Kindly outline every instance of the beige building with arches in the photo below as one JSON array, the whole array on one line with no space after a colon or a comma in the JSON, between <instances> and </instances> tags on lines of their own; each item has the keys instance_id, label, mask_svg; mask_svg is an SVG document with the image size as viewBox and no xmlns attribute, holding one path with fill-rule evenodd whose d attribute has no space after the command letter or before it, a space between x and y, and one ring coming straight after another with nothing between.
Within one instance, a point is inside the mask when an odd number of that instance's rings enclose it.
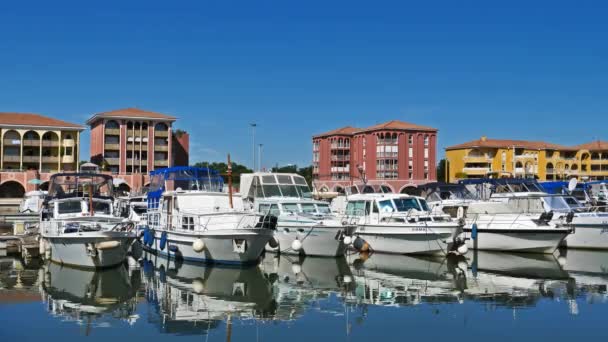
<instances>
[{"instance_id":1,"label":"beige building with arches","mask_svg":"<svg viewBox=\"0 0 608 342\"><path fill-rule=\"evenodd\" d=\"M32 179L36 178L46 182L52 173L63 171L77 171L80 158L80 134L84 127L79 125L36 114L26 113L0 113L0 197L18 197L22 192L35 189L36 185L27 183ZM41 188L45 187L46 183L42 183Z\"/></svg>"}]
</instances>

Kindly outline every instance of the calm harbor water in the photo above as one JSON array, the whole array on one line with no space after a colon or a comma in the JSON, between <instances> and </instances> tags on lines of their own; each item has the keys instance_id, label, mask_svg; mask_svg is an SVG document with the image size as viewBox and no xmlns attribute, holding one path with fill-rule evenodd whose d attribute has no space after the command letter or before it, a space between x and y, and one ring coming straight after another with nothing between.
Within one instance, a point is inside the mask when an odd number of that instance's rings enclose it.
<instances>
[{"instance_id":1,"label":"calm harbor water","mask_svg":"<svg viewBox=\"0 0 608 342\"><path fill-rule=\"evenodd\" d=\"M376 254L368 256L351 255L346 258L296 258L267 254L259 266L244 269L208 267L171 261L148 255L138 270L122 267L96 272L65 267L55 264L26 265L18 259L3 256L0 260L0 341L39 341L50 337L73 340L80 339L107 341L113 339L140 341L161 338L165 340L228 341L300 341L327 340L350 341L432 339L510 341L548 339L555 341L580 339L605 340L608 334L604 324L608 311L608 252L569 251L559 259L551 255L514 254L481 252L469 254L466 258L435 259Z\"/></svg>"}]
</instances>

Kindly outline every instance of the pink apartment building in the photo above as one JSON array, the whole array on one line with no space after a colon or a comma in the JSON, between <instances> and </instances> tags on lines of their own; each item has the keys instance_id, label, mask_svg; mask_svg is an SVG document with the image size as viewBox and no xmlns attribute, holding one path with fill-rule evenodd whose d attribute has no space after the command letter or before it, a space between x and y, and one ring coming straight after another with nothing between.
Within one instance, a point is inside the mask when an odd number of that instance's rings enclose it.
<instances>
[{"instance_id":1,"label":"pink apartment building","mask_svg":"<svg viewBox=\"0 0 608 342\"><path fill-rule=\"evenodd\" d=\"M381 186L387 191L396 192L405 192L408 187L415 187L420 184L436 181L436 157L437 129L394 120L366 128L345 127L313 136L313 175L315 188L320 191L342 191L345 187L355 184L363 184L363 178L368 185L378 190Z\"/></svg>"}]
</instances>

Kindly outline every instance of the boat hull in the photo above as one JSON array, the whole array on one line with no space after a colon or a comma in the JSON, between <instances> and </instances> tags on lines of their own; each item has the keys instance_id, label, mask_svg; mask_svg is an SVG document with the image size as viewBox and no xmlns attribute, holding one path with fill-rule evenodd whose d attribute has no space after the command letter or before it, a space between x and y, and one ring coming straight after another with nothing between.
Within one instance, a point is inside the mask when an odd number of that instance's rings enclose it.
<instances>
[{"instance_id":1,"label":"boat hull","mask_svg":"<svg viewBox=\"0 0 608 342\"><path fill-rule=\"evenodd\" d=\"M477 239L468 238L466 242L468 248L472 249L495 251L526 252L550 254L554 252L565 237L569 234L570 230L562 228L527 229L477 228ZM464 228L465 234L470 235L472 231L471 226Z\"/></svg>"},{"instance_id":2,"label":"boat hull","mask_svg":"<svg viewBox=\"0 0 608 342\"><path fill-rule=\"evenodd\" d=\"M151 245L144 245L145 250L164 257L193 262L199 262L209 264L244 265L257 263L267 243L272 237L273 230L267 229L232 229L230 230L215 230L200 234L184 233L173 231L156 230L154 233L154 239ZM201 252L196 252L193 247L193 243L200 238L205 246ZM246 245L246 249L239 251L235 251L235 240L244 240ZM161 246L162 233L166 231L167 241L165 246Z\"/></svg>"},{"instance_id":3,"label":"boat hull","mask_svg":"<svg viewBox=\"0 0 608 342\"><path fill-rule=\"evenodd\" d=\"M356 235L360 237L366 241L374 252L390 253L395 254L414 254L427 255L446 254L449 250L454 235L458 228L453 226L419 227L411 227L380 225L364 225L357 228Z\"/></svg>"},{"instance_id":4,"label":"boat hull","mask_svg":"<svg viewBox=\"0 0 608 342\"><path fill-rule=\"evenodd\" d=\"M268 251L278 252L286 254L302 254L312 256L328 256L332 257L344 255L349 245L344 244L340 235L352 236L356 229L356 226L323 226L319 225L309 226L297 226L281 225L280 222L274 235L279 244L277 248L266 247ZM300 250L293 250L292 245L297 238L302 244Z\"/></svg>"},{"instance_id":5,"label":"boat hull","mask_svg":"<svg viewBox=\"0 0 608 342\"><path fill-rule=\"evenodd\" d=\"M89 268L103 268L115 266L124 262L128 251L135 236L121 232L113 232L91 233L83 232L81 233L70 233L59 236L43 236L43 238L50 249L50 260L54 262L66 265ZM117 241L116 247L102 248L99 244Z\"/></svg>"},{"instance_id":6,"label":"boat hull","mask_svg":"<svg viewBox=\"0 0 608 342\"><path fill-rule=\"evenodd\" d=\"M561 245L568 248L593 249L597 249L608 250L608 217L597 217L584 219L589 223L582 223L575 217L573 221L574 233L565 238Z\"/></svg>"}]
</instances>

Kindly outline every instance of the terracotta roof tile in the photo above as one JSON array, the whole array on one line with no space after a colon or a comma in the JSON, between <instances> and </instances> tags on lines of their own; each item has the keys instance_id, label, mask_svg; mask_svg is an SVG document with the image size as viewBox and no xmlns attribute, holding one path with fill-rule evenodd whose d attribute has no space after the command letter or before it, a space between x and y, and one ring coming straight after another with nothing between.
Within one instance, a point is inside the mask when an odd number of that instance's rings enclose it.
<instances>
[{"instance_id":1,"label":"terracotta roof tile","mask_svg":"<svg viewBox=\"0 0 608 342\"><path fill-rule=\"evenodd\" d=\"M317 138L322 137L336 135L351 135L356 132L361 130L359 128L355 128L350 126L347 126L327 132L313 136L313 138Z\"/></svg>"},{"instance_id":2,"label":"terracotta roof tile","mask_svg":"<svg viewBox=\"0 0 608 342\"><path fill-rule=\"evenodd\" d=\"M575 146L574 147L575 149L580 150L598 151L603 150L603 151L608 150L608 142L606 141L601 141L597 140L599 141L595 141L588 143Z\"/></svg>"},{"instance_id":3,"label":"terracotta roof tile","mask_svg":"<svg viewBox=\"0 0 608 342\"><path fill-rule=\"evenodd\" d=\"M0 126L6 125L7 126L26 126L47 127L70 128L81 130L85 128L83 126L71 123L57 119L36 114L28 113L11 113L5 112L0 114Z\"/></svg>"},{"instance_id":4,"label":"terracotta roof tile","mask_svg":"<svg viewBox=\"0 0 608 342\"><path fill-rule=\"evenodd\" d=\"M408 130L436 131L438 129L430 127L418 125L397 120L394 120L376 125L364 129L361 131L373 131L385 129Z\"/></svg>"},{"instance_id":5,"label":"terracotta roof tile","mask_svg":"<svg viewBox=\"0 0 608 342\"><path fill-rule=\"evenodd\" d=\"M397 120L393 120L366 128L356 128L349 126L344 127L324 133L313 136L315 138L330 136L335 135L352 135L358 133L364 132L368 132L380 130L408 130L427 131L431 131L435 132L438 129L430 127L418 125Z\"/></svg>"},{"instance_id":6,"label":"terracotta roof tile","mask_svg":"<svg viewBox=\"0 0 608 342\"><path fill-rule=\"evenodd\" d=\"M95 120L99 118L135 118L158 119L172 121L176 120L176 117L160 113L149 111L144 110L137 108L125 108L111 111L94 114L87 122L88 125Z\"/></svg>"},{"instance_id":7,"label":"terracotta roof tile","mask_svg":"<svg viewBox=\"0 0 608 342\"><path fill-rule=\"evenodd\" d=\"M496 139L477 139L479 140L470 141L462 144L446 147L446 150L450 150L470 148L486 147L489 148L511 148L516 147L516 148L539 149L549 149L572 150L573 148L571 147L560 145L539 141L514 140Z\"/></svg>"}]
</instances>

